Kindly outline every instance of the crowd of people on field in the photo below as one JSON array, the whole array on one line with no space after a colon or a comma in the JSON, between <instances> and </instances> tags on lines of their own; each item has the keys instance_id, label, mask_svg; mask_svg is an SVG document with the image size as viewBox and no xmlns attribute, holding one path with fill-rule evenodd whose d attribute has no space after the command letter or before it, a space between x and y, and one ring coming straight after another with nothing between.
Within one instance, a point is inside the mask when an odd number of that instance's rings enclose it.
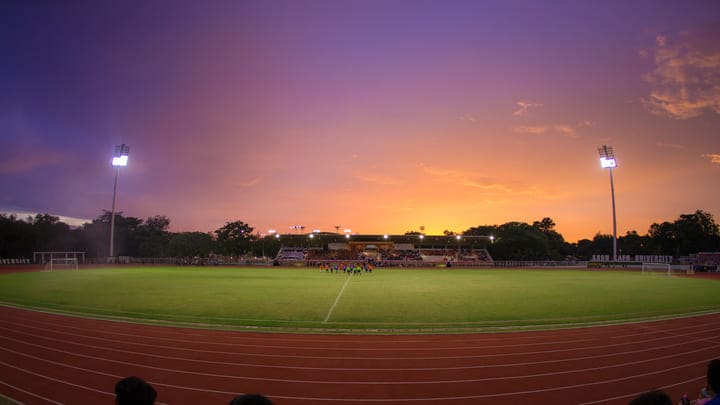
<instances>
[{"instance_id":1,"label":"crowd of people on field","mask_svg":"<svg viewBox=\"0 0 720 405\"><path fill-rule=\"evenodd\" d=\"M150 384L138 377L131 376L120 380L115 384L116 405L154 405L158 394ZM686 395L679 399L678 405L720 405L720 367L720 359L714 359L707 365L706 384L701 389L696 399ZM674 405L673 401L669 395L661 390L653 390L639 395L630 401L628 405ZM271 405L274 403L268 398L259 394L241 394L230 400L229 405ZM359 266L359 263L352 270Z\"/></svg>"},{"instance_id":2,"label":"crowd of people on field","mask_svg":"<svg viewBox=\"0 0 720 405\"><path fill-rule=\"evenodd\" d=\"M333 273L360 274L365 273L372 273L374 269L374 265L369 262L365 262L343 263L334 262L332 263L320 263L318 267L322 272Z\"/></svg>"}]
</instances>

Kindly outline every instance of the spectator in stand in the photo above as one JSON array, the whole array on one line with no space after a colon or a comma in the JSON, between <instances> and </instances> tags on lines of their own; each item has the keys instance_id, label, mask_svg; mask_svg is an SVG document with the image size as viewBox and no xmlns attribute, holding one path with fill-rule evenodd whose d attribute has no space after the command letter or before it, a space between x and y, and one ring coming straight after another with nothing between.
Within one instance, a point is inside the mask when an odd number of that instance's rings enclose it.
<instances>
[{"instance_id":1,"label":"spectator in stand","mask_svg":"<svg viewBox=\"0 0 720 405\"><path fill-rule=\"evenodd\" d=\"M673 405L671 398L663 391L659 390L654 390L639 395L630 401L629 405Z\"/></svg>"},{"instance_id":2,"label":"spectator in stand","mask_svg":"<svg viewBox=\"0 0 720 405\"><path fill-rule=\"evenodd\" d=\"M148 383L140 378L134 376L130 376L122 379L117 382L115 386L115 393L116 397L115 402L118 405L150 405L154 404L157 396L155 389Z\"/></svg>"},{"instance_id":3,"label":"spectator in stand","mask_svg":"<svg viewBox=\"0 0 720 405\"><path fill-rule=\"evenodd\" d=\"M245 394L237 396L230 401L229 405L273 405L273 402L265 396L258 394Z\"/></svg>"}]
</instances>

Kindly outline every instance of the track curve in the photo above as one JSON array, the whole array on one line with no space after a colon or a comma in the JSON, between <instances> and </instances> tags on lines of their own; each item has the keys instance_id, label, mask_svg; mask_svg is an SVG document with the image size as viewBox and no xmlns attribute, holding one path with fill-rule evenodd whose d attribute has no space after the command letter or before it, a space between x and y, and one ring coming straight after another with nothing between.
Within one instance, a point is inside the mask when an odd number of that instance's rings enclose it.
<instances>
[{"instance_id":1,"label":"track curve","mask_svg":"<svg viewBox=\"0 0 720 405\"><path fill-rule=\"evenodd\" d=\"M112 403L114 382L127 375L138 375L152 383L159 393L158 402L169 404L226 404L236 393L257 392L270 396L276 404L336 403L341 404L426 404L492 404L502 401L529 403L623 404L638 393L654 388L663 388L676 399L685 392L693 394L703 385L707 361L720 356L720 314L614 326L535 332L443 335L303 335L299 334L234 332L145 325L81 318L0 306L0 393L27 404L69 404Z\"/></svg>"}]
</instances>

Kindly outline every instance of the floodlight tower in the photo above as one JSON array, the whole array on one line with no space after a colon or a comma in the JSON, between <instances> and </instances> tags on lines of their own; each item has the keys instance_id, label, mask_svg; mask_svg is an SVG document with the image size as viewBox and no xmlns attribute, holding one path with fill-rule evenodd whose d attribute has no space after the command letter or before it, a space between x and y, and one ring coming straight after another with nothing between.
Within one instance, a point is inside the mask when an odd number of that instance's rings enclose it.
<instances>
[{"instance_id":1,"label":"floodlight tower","mask_svg":"<svg viewBox=\"0 0 720 405\"><path fill-rule=\"evenodd\" d=\"M609 170L611 190L613 225L613 261L617 261L617 237L616 216L615 197L614 192L613 173L612 175L613 168L617 167L617 163L614 156L613 147L604 145L597 149L599 151L601 167Z\"/></svg>"},{"instance_id":2,"label":"floodlight tower","mask_svg":"<svg viewBox=\"0 0 720 405\"><path fill-rule=\"evenodd\" d=\"M112 159L112 165L115 169L114 187L112 204L110 234L110 243L109 256L114 258L114 234L115 212L115 208L117 189L119 171L120 167L127 166L129 149L128 145L123 144L115 146L115 152Z\"/></svg>"}]
</instances>

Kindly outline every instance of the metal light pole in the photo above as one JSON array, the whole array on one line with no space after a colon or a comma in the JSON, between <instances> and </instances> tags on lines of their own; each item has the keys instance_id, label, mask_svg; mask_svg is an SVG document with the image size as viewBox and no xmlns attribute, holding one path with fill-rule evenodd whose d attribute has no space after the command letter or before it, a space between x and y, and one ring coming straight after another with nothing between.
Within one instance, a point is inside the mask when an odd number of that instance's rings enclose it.
<instances>
[{"instance_id":1,"label":"metal light pole","mask_svg":"<svg viewBox=\"0 0 720 405\"><path fill-rule=\"evenodd\" d=\"M614 156L613 147L604 145L598 149L600 159L601 167L609 170L611 190L612 205L613 225L613 261L617 261L617 237L616 214L614 186L612 169L618 166Z\"/></svg>"},{"instance_id":2,"label":"metal light pole","mask_svg":"<svg viewBox=\"0 0 720 405\"><path fill-rule=\"evenodd\" d=\"M110 237L110 246L109 255L112 259L114 256L114 236L115 214L115 208L117 189L119 170L120 167L127 166L129 149L128 145L122 144L116 146L114 155L112 161L112 166L115 167L115 172L114 185L111 216Z\"/></svg>"}]
</instances>

